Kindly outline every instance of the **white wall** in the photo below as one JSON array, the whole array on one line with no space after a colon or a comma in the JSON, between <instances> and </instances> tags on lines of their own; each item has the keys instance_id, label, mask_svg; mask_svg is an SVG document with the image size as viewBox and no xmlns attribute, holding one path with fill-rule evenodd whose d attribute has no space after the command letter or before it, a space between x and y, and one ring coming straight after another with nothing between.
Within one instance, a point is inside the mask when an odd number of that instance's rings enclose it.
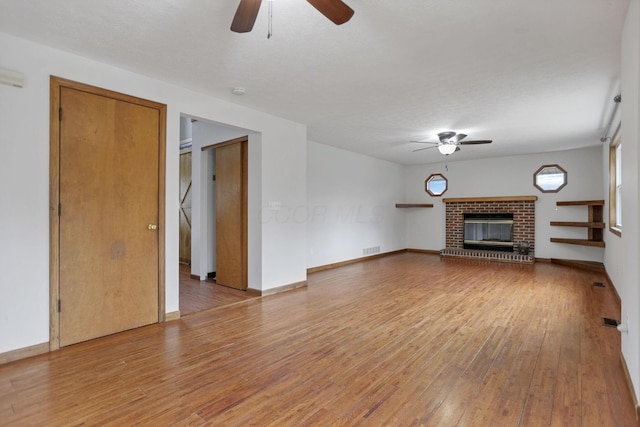
<instances>
[{"instance_id":1,"label":"white wall","mask_svg":"<svg viewBox=\"0 0 640 427\"><path fill-rule=\"evenodd\" d=\"M623 31L621 86L622 101L620 105L621 115L622 167L622 236L619 237L607 231L605 234L606 248L605 266L620 295L622 303L622 322L628 324L629 334L622 334L622 350L635 390L636 396L640 397L640 270L639 266L640 254L640 210L639 206L640 194L638 169L640 165L640 152L638 145L640 132L640 0L631 0ZM608 147L603 147L603 164L608 165ZM608 182L605 178L604 185L608 200Z\"/></svg>"},{"instance_id":2,"label":"white wall","mask_svg":"<svg viewBox=\"0 0 640 427\"><path fill-rule=\"evenodd\" d=\"M21 89L0 85L0 199L2 203L0 216L0 353L49 341L49 231L48 227L49 153L49 76L53 75L167 104L166 226L165 230L166 246L166 312L178 311L178 205L180 113L259 132L258 144L253 144L250 136L250 168L255 171L249 179L249 275L254 278L250 286L262 290L306 280L306 230L304 224L262 222L262 208L265 200L277 200L288 206L304 206L306 202L306 126L226 102L137 74L18 38L0 33L0 66L19 71L25 74L25 87Z\"/></svg>"},{"instance_id":3,"label":"white wall","mask_svg":"<svg viewBox=\"0 0 640 427\"><path fill-rule=\"evenodd\" d=\"M588 260L602 262L604 249L549 242L549 237L587 238L586 229L573 229L565 227L550 227L550 221L587 221L587 207L556 207L555 201L603 199L601 150L599 146L585 149L530 155L455 162L455 153L441 163L406 167L406 188L405 203L434 203L433 209L408 209L406 223L407 247L416 249L439 250L445 247L445 208L442 198L505 196L523 196L536 195L538 199L535 204L536 214L536 229L535 256L541 258L554 258ZM533 174L540 167L547 164L558 164L567 171L568 184L557 193L542 193L533 186ZM433 173L440 173L448 179L448 190L440 197L433 197L424 191L425 180ZM480 147L466 147L462 149L483 149Z\"/></svg>"},{"instance_id":4,"label":"white wall","mask_svg":"<svg viewBox=\"0 0 640 427\"><path fill-rule=\"evenodd\" d=\"M193 139L192 138L192 125L191 118L185 116L181 116L180 119L180 136L179 140L181 141L185 141Z\"/></svg>"},{"instance_id":5,"label":"white wall","mask_svg":"<svg viewBox=\"0 0 640 427\"><path fill-rule=\"evenodd\" d=\"M403 167L397 164L372 158L313 142L308 142L308 176L307 180L308 194L308 206L295 206L287 211L273 212L271 220L278 222L294 221L307 224L308 240L308 266L313 267L363 257L363 249L380 246L380 252L387 252L406 248L404 236L404 209L396 209L395 204L402 201L404 191L403 174Z\"/></svg>"}]
</instances>

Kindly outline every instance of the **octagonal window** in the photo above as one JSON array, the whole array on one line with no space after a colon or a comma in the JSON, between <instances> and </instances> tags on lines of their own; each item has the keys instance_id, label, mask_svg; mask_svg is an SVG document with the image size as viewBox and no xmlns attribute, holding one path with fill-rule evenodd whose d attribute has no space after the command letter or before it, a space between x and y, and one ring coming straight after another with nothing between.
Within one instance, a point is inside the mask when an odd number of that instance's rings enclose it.
<instances>
[{"instance_id":1,"label":"octagonal window","mask_svg":"<svg viewBox=\"0 0 640 427\"><path fill-rule=\"evenodd\" d=\"M435 197L440 196L447 191L448 186L448 182L446 178L441 174L433 174L429 176L425 182L425 191L430 195Z\"/></svg>"},{"instance_id":2,"label":"octagonal window","mask_svg":"<svg viewBox=\"0 0 640 427\"><path fill-rule=\"evenodd\" d=\"M537 170L534 174L534 186L542 192L549 193L560 191L567 183L567 173L563 168L556 164L551 165L544 165Z\"/></svg>"}]
</instances>

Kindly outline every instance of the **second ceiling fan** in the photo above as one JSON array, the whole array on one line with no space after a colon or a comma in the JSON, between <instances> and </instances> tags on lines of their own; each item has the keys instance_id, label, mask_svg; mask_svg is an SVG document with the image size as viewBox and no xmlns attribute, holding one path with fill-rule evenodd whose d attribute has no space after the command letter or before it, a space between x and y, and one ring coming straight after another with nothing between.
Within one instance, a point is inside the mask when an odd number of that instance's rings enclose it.
<instances>
[{"instance_id":1,"label":"second ceiling fan","mask_svg":"<svg viewBox=\"0 0 640 427\"><path fill-rule=\"evenodd\" d=\"M256 20L257 16L262 0L241 0L238 7L231 26L232 31L240 33L250 32ZM350 7L340 0L306 0L326 17L337 25L340 25L350 20L354 13Z\"/></svg>"},{"instance_id":2,"label":"second ceiling fan","mask_svg":"<svg viewBox=\"0 0 640 427\"><path fill-rule=\"evenodd\" d=\"M492 140L475 140L461 141L468 136L464 134L450 131L438 133L439 142L421 141L410 141L416 143L433 144L431 146L413 150L415 152L425 150L431 148L437 148L443 155L448 155L460 150L460 145L470 145L487 144L492 143Z\"/></svg>"}]
</instances>

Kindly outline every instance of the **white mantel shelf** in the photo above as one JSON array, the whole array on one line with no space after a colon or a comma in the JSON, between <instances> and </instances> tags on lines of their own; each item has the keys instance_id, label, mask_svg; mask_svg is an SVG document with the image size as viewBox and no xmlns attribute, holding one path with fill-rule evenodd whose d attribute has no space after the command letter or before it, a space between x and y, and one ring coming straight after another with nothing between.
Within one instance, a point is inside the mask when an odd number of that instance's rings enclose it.
<instances>
[{"instance_id":1,"label":"white mantel shelf","mask_svg":"<svg viewBox=\"0 0 640 427\"><path fill-rule=\"evenodd\" d=\"M536 196L497 196L495 197L481 197L459 198L444 198L443 201L445 203L456 203L479 202L497 202L520 201L535 201L539 198Z\"/></svg>"}]
</instances>

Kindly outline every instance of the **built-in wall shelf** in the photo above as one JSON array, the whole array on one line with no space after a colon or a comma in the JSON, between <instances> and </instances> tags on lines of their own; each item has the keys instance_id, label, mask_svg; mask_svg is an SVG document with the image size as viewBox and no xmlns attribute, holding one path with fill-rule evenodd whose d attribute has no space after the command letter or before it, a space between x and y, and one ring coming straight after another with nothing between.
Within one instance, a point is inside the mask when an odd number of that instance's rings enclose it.
<instances>
[{"instance_id":1,"label":"built-in wall shelf","mask_svg":"<svg viewBox=\"0 0 640 427\"><path fill-rule=\"evenodd\" d=\"M432 204L403 204L399 203L394 206L397 208L433 208L434 205Z\"/></svg>"},{"instance_id":2,"label":"built-in wall shelf","mask_svg":"<svg viewBox=\"0 0 640 427\"><path fill-rule=\"evenodd\" d=\"M600 228L604 229L605 225L604 223L588 222L581 222L559 221L551 221L550 225L555 226L579 227L596 228Z\"/></svg>"},{"instance_id":3,"label":"built-in wall shelf","mask_svg":"<svg viewBox=\"0 0 640 427\"><path fill-rule=\"evenodd\" d=\"M551 242L560 243L579 245L585 246L600 247L605 247L605 243L602 241L595 241L584 239L559 238L551 238L550 240Z\"/></svg>"},{"instance_id":4,"label":"built-in wall shelf","mask_svg":"<svg viewBox=\"0 0 640 427\"><path fill-rule=\"evenodd\" d=\"M605 227L603 220L603 212L604 200L579 200L577 201L560 201L556 202L556 206L587 206L588 210L588 220L584 222L580 221L551 221L549 225L554 226L577 227L583 227L587 229L587 239L554 238L550 238L551 242L597 247L606 247L603 238L603 231Z\"/></svg>"},{"instance_id":5,"label":"built-in wall shelf","mask_svg":"<svg viewBox=\"0 0 640 427\"><path fill-rule=\"evenodd\" d=\"M558 206L600 206L600 207L604 206L604 200L584 200L580 201L557 201L556 204Z\"/></svg>"}]
</instances>

